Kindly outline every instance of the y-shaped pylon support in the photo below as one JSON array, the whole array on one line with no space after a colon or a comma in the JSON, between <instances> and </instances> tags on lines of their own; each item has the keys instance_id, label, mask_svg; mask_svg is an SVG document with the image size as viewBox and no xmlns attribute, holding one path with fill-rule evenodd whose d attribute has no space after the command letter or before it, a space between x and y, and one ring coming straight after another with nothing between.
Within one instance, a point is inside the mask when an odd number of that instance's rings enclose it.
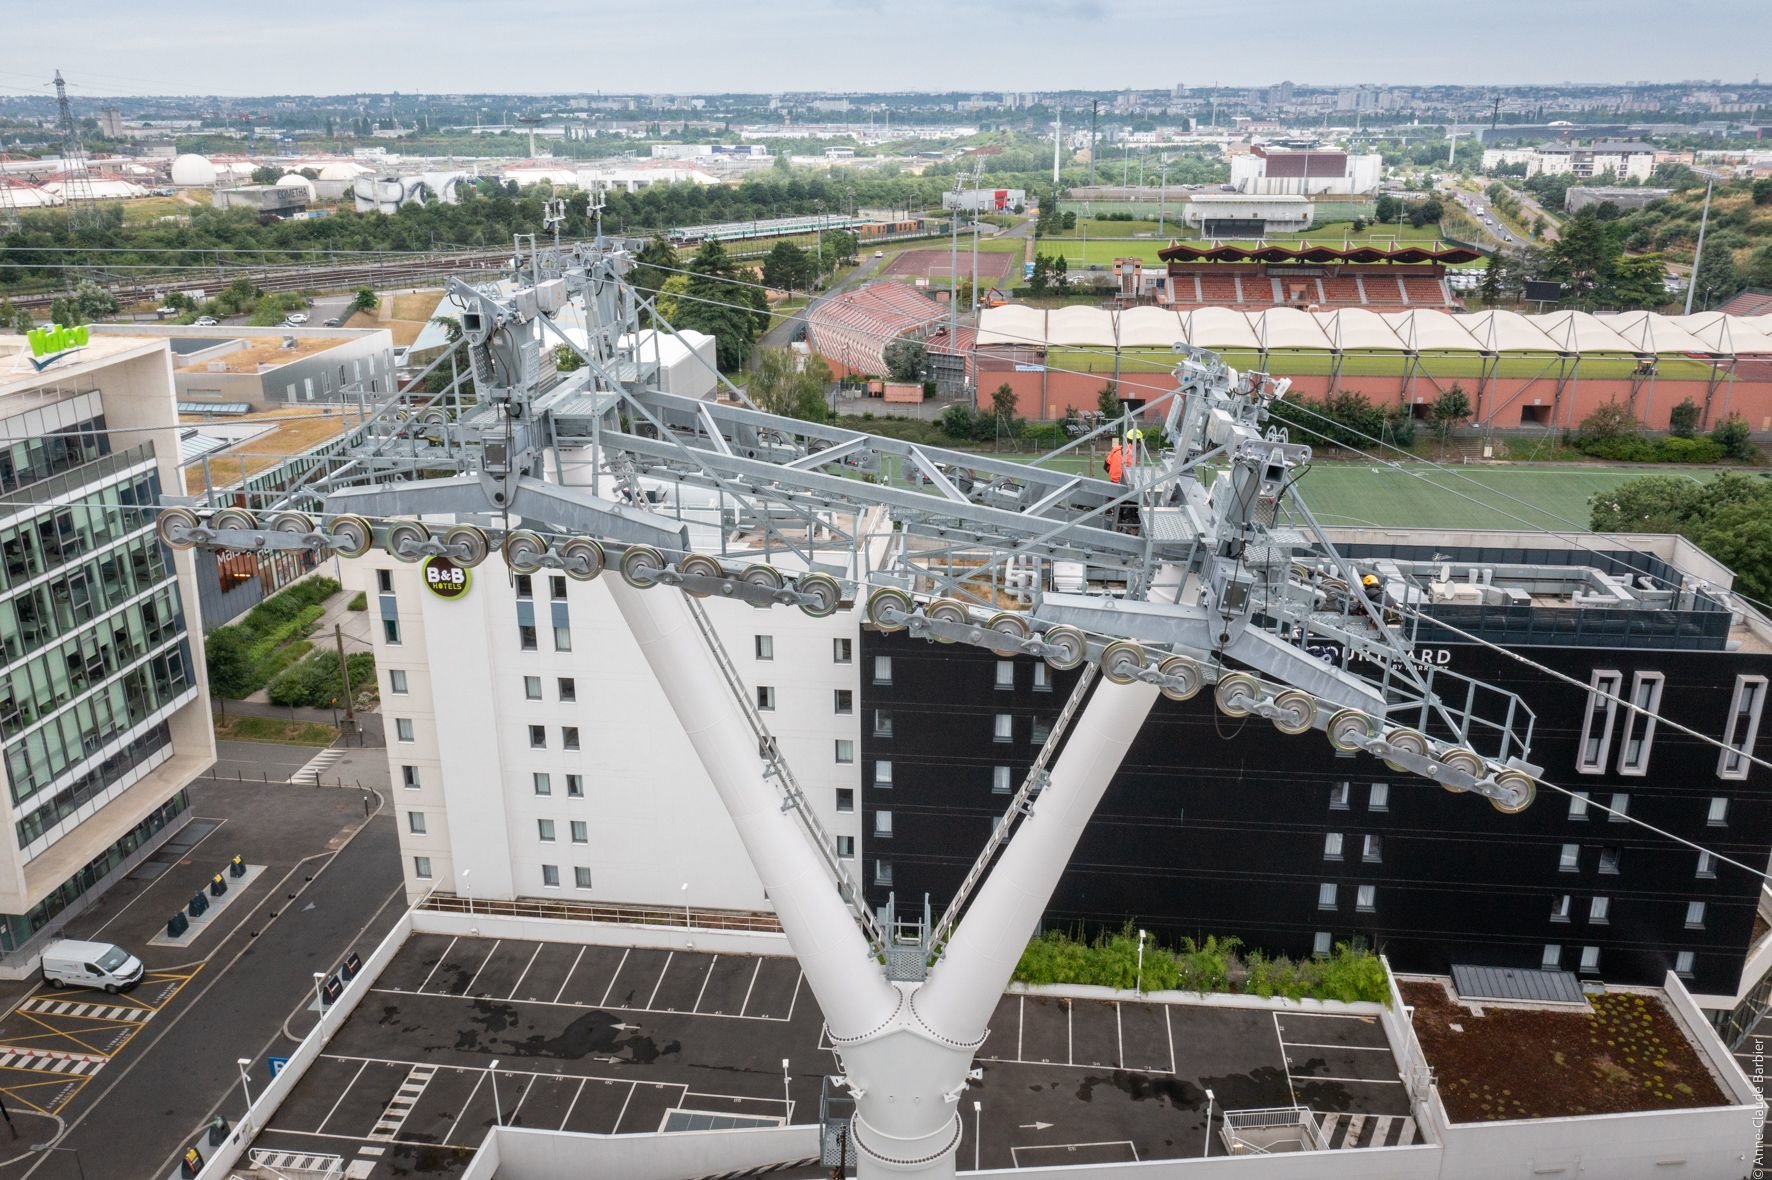
<instances>
[{"instance_id":1,"label":"y-shaped pylon support","mask_svg":"<svg viewBox=\"0 0 1772 1180\"><path fill-rule=\"evenodd\" d=\"M784 811L761 773L762 759L680 594L637 589L612 579L605 583L704 766L766 890L823 1012L856 1105L853 1133L859 1176L953 1176L960 1133L959 1101L994 1007L1090 816L1159 693L1151 685L1101 683L1081 713L1033 816L1021 827L984 883L928 981L921 985L890 983L793 816Z\"/></svg>"}]
</instances>

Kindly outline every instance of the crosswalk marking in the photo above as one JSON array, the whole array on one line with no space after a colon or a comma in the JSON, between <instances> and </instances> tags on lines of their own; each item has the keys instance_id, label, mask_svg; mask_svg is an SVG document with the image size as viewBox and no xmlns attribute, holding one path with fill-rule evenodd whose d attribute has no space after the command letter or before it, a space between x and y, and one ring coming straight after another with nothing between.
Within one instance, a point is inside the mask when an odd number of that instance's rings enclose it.
<instances>
[{"instance_id":1,"label":"crosswalk marking","mask_svg":"<svg viewBox=\"0 0 1772 1180\"><path fill-rule=\"evenodd\" d=\"M1354 1149L1364 1147L1409 1146L1421 1141L1416 1124L1411 1116L1330 1113L1321 1115L1321 1131L1324 1147L1331 1149Z\"/></svg>"},{"instance_id":2,"label":"crosswalk marking","mask_svg":"<svg viewBox=\"0 0 1772 1180\"><path fill-rule=\"evenodd\" d=\"M95 1072L107 1062L107 1058L97 1056L60 1054L43 1050L25 1050L7 1046L0 1046L0 1069L23 1070L46 1073L69 1074L84 1076Z\"/></svg>"},{"instance_id":3,"label":"crosswalk marking","mask_svg":"<svg viewBox=\"0 0 1772 1180\"><path fill-rule=\"evenodd\" d=\"M426 1086L439 1068L431 1065L415 1065L409 1072L405 1080L391 1099L378 1122L366 1138L372 1141L390 1141L395 1138Z\"/></svg>"},{"instance_id":4,"label":"crosswalk marking","mask_svg":"<svg viewBox=\"0 0 1772 1180\"><path fill-rule=\"evenodd\" d=\"M335 763L343 757L344 753L342 749L329 747L319 751L303 766L288 778L287 783L317 786L323 774Z\"/></svg>"},{"instance_id":5,"label":"crosswalk marking","mask_svg":"<svg viewBox=\"0 0 1772 1180\"><path fill-rule=\"evenodd\" d=\"M153 1014L154 1009L86 1003L38 998L19 1006L21 1011L43 1015L51 1015L95 1020L140 1022Z\"/></svg>"}]
</instances>

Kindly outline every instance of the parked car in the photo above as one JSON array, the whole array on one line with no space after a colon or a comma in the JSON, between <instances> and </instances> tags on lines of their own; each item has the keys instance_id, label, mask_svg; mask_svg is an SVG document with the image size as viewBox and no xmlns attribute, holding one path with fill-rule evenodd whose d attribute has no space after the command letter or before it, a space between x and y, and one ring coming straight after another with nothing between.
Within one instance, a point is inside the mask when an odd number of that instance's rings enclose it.
<instances>
[{"instance_id":1,"label":"parked car","mask_svg":"<svg viewBox=\"0 0 1772 1180\"><path fill-rule=\"evenodd\" d=\"M286 316L285 323L292 326L298 326L305 325L308 321L309 317L304 313L300 312L291 312Z\"/></svg>"},{"instance_id":2,"label":"parked car","mask_svg":"<svg viewBox=\"0 0 1772 1180\"><path fill-rule=\"evenodd\" d=\"M140 960L120 947L110 943L58 939L43 950L41 961L43 978L50 987L59 989L68 986L99 988L113 994L134 987L143 978L144 968Z\"/></svg>"},{"instance_id":3,"label":"parked car","mask_svg":"<svg viewBox=\"0 0 1772 1180\"><path fill-rule=\"evenodd\" d=\"M323 321L323 326L328 327L339 327L341 321L336 317L331 317Z\"/></svg>"},{"instance_id":4,"label":"parked car","mask_svg":"<svg viewBox=\"0 0 1772 1180\"><path fill-rule=\"evenodd\" d=\"M210 316L201 316L194 321L194 326L204 327L217 326L219 321L214 317Z\"/></svg>"}]
</instances>

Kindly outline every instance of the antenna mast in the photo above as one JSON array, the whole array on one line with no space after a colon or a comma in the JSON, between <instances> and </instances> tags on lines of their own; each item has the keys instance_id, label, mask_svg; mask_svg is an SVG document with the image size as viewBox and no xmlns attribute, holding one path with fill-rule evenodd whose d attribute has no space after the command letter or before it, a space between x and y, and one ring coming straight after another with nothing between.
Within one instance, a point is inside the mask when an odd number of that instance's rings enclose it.
<instances>
[{"instance_id":1,"label":"antenna mast","mask_svg":"<svg viewBox=\"0 0 1772 1180\"><path fill-rule=\"evenodd\" d=\"M71 231L96 223L97 211L86 158L72 113L64 79L58 68L54 78L62 143L61 150L65 167L62 194Z\"/></svg>"}]
</instances>

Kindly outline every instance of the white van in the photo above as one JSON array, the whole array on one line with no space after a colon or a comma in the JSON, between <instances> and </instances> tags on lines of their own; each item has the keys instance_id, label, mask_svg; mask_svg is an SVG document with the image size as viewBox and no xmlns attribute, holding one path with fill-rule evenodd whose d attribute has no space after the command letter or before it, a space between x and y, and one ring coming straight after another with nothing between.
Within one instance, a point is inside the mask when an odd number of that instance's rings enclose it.
<instances>
[{"instance_id":1,"label":"white van","mask_svg":"<svg viewBox=\"0 0 1772 1180\"><path fill-rule=\"evenodd\" d=\"M103 989L110 994L133 988L143 978L144 968L139 959L113 944L62 939L47 946L42 955L42 975L50 987L80 986Z\"/></svg>"}]
</instances>

